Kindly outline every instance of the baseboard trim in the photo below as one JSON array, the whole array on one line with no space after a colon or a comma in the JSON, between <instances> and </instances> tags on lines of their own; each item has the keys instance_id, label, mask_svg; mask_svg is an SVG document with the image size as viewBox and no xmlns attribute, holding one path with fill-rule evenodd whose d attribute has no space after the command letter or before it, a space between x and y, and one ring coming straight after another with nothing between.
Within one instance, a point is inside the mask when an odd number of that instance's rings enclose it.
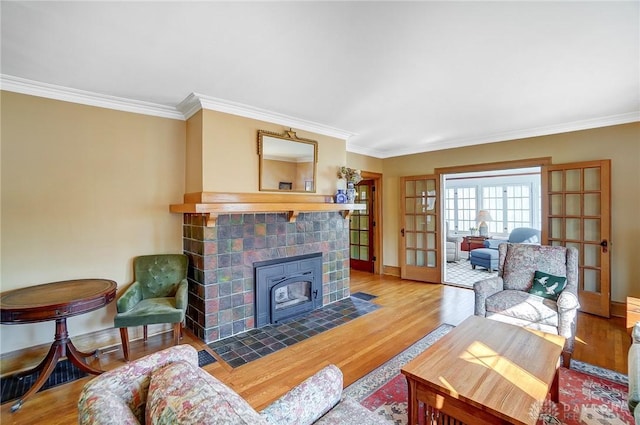
<instances>
[{"instance_id":1,"label":"baseboard trim","mask_svg":"<svg viewBox=\"0 0 640 425\"><path fill-rule=\"evenodd\" d=\"M626 318L627 313L626 310L626 303L614 301L610 301L610 312L611 316L618 317Z\"/></svg>"},{"instance_id":2,"label":"baseboard trim","mask_svg":"<svg viewBox=\"0 0 640 425\"><path fill-rule=\"evenodd\" d=\"M401 275L401 271L400 267L394 266L390 266L384 265L383 268L382 274L384 275L388 275L398 277L402 276Z\"/></svg>"}]
</instances>

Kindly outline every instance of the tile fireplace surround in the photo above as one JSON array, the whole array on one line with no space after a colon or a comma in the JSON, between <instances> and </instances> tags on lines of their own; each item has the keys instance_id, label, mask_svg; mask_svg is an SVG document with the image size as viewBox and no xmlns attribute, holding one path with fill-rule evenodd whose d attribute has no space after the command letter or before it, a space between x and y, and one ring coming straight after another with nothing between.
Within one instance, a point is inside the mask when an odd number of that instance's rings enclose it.
<instances>
[{"instance_id":1,"label":"tile fireplace surround","mask_svg":"<svg viewBox=\"0 0 640 425\"><path fill-rule=\"evenodd\" d=\"M208 343L246 331L255 327L254 310L254 262L321 252L323 261L323 306L349 296L349 222L338 211L300 213L295 222L290 222L287 213L264 213L220 214L215 227L207 227L206 217L198 214L184 214L183 239L183 251L189 258L189 301L186 320L186 326L203 341Z\"/></svg>"}]
</instances>

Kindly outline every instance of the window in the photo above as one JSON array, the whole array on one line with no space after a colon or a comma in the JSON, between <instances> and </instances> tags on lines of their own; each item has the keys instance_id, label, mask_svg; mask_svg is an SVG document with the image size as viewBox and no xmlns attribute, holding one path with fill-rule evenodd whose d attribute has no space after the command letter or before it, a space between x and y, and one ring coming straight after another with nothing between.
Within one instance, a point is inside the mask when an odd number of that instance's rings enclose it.
<instances>
[{"instance_id":1,"label":"window","mask_svg":"<svg viewBox=\"0 0 640 425\"><path fill-rule=\"evenodd\" d=\"M470 227L476 227L475 218L477 210L476 203L476 187L462 187L458 189L448 189L444 192L446 197L445 202L446 207L445 214L446 219L450 226L450 231L468 231Z\"/></svg>"},{"instance_id":2,"label":"window","mask_svg":"<svg viewBox=\"0 0 640 425\"><path fill-rule=\"evenodd\" d=\"M507 235L514 229L518 227L531 227L540 229L541 213L540 190L540 179L539 168L522 173L517 173L513 170L509 170L509 175L501 176L481 177L458 175L445 177L445 191L444 216L449 225L451 231L466 233L473 227L478 227L478 223L474 220L479 209L489 210L493 220L487 223L490 235Z\"/></svg>"}]
</instances>

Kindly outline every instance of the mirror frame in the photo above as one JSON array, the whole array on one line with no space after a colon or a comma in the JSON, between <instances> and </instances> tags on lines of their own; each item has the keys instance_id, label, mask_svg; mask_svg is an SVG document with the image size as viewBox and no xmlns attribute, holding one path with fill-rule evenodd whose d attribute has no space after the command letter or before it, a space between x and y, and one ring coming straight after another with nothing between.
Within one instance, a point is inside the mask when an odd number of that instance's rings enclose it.
<instances>
[{"instance_id":1,"label":"mirror frame","mask_svg":"<svg viewBox=\"0 0 640 425\"><path fill-rule=\"evenodd\" d=\"M262 191L283 192L296 193L316 193L317 187L317 174L318 152L318 142L314 140L297 137L296 132L291 130L286 131L282 134L263 130L258 130L258 144L259 166L259 190ZM306 181L303 183L305 187L301 190L295 190L272 188L263 188L264 154L264 136L266 136L292 142L308 144L313 146L313 177L311 190L306 190L308 186Z\"/></svg>"}]
</instances>

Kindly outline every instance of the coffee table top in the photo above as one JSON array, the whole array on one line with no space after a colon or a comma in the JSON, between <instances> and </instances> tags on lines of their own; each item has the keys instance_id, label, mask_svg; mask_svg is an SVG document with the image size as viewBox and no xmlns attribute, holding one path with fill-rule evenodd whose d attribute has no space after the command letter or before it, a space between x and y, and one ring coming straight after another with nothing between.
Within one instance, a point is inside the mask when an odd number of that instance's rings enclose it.
<instances>
[{"instance_id":1,"label":"coffee table top","mask_svg":"<svg viewBox=\"0 0 640 425\"><path fill-rule=\"evenodd\" d=\"M402 368L402 374L436 391L458 399L513 423L536 423L536 418L529 413L534 403L544 400L548 394L556 373L565 339L561 336L548 334L476 316L471 316Z\"/></svg>"}]
</instances>

